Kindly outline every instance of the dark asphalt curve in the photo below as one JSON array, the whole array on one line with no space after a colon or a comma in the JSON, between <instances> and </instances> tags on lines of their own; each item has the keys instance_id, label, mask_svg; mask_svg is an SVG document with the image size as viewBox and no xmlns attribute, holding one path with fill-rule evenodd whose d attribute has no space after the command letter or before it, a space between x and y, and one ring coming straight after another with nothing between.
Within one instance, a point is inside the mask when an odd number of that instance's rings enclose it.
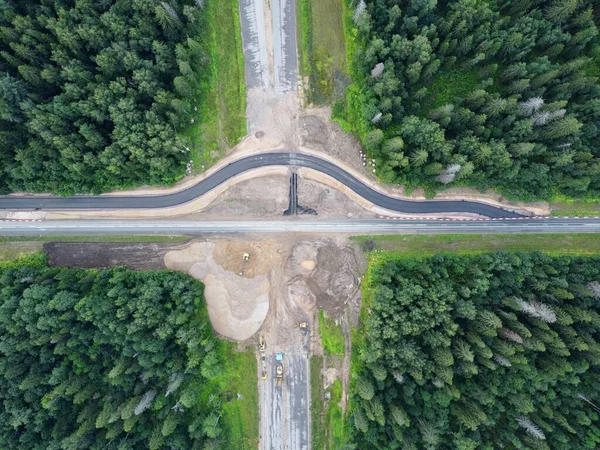
<instances>
[{"instance_id":1,"label":"dark asphalt curve","mask_svg":"<svg viewBox=\"0 0 600 450\"><path fill-rule=\"evenodd\" d=\"M311 155L296 153L263 153L234 161L193 186L181 191L164 195L147 195L115 196L110 195L61 197L51 196L0 196L0 209L17 210L29 210L38 209L42 210L129 209L149 209L171 207L186 203L204 195L230 178L249 170L269 166L291 166L311 168L328 175L347 186L359 195L376 205L389 210L410 214L445 213L472 213L493 218L505 218L522 217L517 213L477 202L465 201L408 201L390 197L375 190L333 163Z\"/></svg>"}]
</instances>

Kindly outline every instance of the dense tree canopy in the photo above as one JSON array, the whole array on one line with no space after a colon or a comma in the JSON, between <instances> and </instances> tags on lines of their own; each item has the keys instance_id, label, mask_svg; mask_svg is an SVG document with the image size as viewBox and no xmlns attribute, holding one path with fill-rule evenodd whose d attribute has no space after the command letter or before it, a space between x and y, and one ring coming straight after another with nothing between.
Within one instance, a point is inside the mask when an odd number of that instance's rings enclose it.
<instances>
[{"instance_id":1,"label":"dense tree canopy","mask_svg":"<svg viewBox=\"0 0 600 450\"><path fill-rule=\"evenodd\" d=\"M97 192L121 186L168 183L182 175L188 155L186 145L177 134L190 120L197 103L197 74L206 63L198 39L203 1L181 0L0 0L0 191L51 191L64 194L78 192Z\"/></svg>"},{"instance_id":2,"label":"dense tree canopy","mask_svg":"<svg viewBox=\"0 0 600 450\"><path fill-rule=\"evenodd\" d=\"M102 271L23 267L0 270L0 449L36 450L69 449L175 449L185 450L217 448L221 401L212 381L219 374L222 364L218 342L214 336L203 305L203 286L185 275L166 272L135 272L123 269Z\"/></svg>"},{"instance_id":3,"label":"dense tree canopy","mask_svg":"<svg viewBox=\"0 0 600 450\"><path fill-rule=\"evenodd\" d=\"M508 254L500 253L471 257L437 256L425 260L407 259L386 262L375 268L372 277L373 295L369 315L365 324L366 342L361 352L361 372L354 382L354 405L352 414L360 449L437 449L460 450L533 449L572 450L597 449L600 445L600 258L553 258L539 254Z\"/></svg>"},{"instance_id":4,"label":"dense tree canopy","mask_svg":"<svg viewBox=\"0 0 600 450\"><path fill-rule=\"evenodd\" d=\"M597 143L600 139L600 48L598 44L597 12L593 0L533 0L511 1L460 0L456 1L358 0L353 2L361 46L354 57L356 85L348 90L348 115L370 153L379 159L379 174L386 181L439 188L454 182L484 189L493 186L513 199L549 198L558 194L579 197L600 195L600 150ZM405 142L403 148L386 143L399 137ZM383 131L378 140L371 130Z\"/></svg>"}]
</instances>

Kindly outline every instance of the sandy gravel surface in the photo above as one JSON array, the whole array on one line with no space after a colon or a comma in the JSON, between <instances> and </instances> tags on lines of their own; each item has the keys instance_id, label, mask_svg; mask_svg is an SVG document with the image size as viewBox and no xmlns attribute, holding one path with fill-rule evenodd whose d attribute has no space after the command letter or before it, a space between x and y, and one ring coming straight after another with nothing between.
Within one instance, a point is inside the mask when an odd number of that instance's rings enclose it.
<instances>
[{"instance_id":1,"label":"sandy gravel surface","mask_svg":"<svg viewBox=\"0 0 600 450\"><path fill-rule=\"evenodd\" d=\"M200 242L195 243L184 249L167 253L164 258L166 267L173 270L185 271L205 284L205 296L208 308L209 317L216 332L225 337L241 341L248 339L261 327L269 309L269 301L270 281L261 265L254 269L256 276L250 277L250 263L245 269L245 276L239 274L242 268L240 262L238 268L234 267L234 260L242 261L242 253L237 252L224 255L220 254L227 249L227 243ZM215 250L217 246L225 246L225 249Z\"/></svg>"},{"instance_id":2,"label":"sandy gravel surface","mask_svg":"<svg viewBox=\"0 0 600 450\"><path fill-rule=\"evenodd\" d=\"M284 93L277 93L271 89L247 89L247 119L248 133L253 136L259 136L263 139L267 139L280 145L284 146L287 151L297 147L297 117L299 109L299 101L296 93L292 92Z\"/></svg>"}]
</instances>

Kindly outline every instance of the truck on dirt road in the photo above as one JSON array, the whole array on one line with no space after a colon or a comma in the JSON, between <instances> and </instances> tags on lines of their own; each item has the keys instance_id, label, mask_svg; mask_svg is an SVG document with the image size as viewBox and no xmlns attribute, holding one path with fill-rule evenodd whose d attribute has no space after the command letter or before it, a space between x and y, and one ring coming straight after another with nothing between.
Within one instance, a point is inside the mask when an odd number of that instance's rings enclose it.
<instances>
[{"instance_id":1,"label":"truck on dirt road","mask_svg":"<svg viewBox=\"0 0 600 450\"><path fill-rule=\"evenodd\" d=\"M278 353L275 355L277 363L276 372L276 384L277 386L281 386L283 381L283 367L282 363L283 359L283 355L282 353Z\"/></svg>"}]
</instances>

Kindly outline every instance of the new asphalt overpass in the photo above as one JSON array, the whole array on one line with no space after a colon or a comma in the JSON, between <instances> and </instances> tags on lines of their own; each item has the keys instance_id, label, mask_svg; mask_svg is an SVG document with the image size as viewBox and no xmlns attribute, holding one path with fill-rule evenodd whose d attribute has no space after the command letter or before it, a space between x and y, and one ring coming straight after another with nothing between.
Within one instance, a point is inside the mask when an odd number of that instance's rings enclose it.
<instances>
[{"instance_id":1,"label":"new asphalt overpass","mask_svg":"<svg viewBox=\"0 0 600 450\"><path fill-rule=\"evenodd\" d=\"M401 213L414 214L470 213L493 218L517 218L523 216L514 212L482 203L469 201L453 201L437 200L409 201L388 196L372 188L333 163L312 155L297 153L264 153L239 159L230 163L191 187L177 192L162 195L98 196L87 196L81 195L70 197L44 196L0 196L0 209L11 210L103 210L126 209L151 209L177 206L191 201L205 194L235 176L250 170L270 166L289 166L310 168L323 173L340 182L376 206Z\"/></svg>"}]
</instances>

